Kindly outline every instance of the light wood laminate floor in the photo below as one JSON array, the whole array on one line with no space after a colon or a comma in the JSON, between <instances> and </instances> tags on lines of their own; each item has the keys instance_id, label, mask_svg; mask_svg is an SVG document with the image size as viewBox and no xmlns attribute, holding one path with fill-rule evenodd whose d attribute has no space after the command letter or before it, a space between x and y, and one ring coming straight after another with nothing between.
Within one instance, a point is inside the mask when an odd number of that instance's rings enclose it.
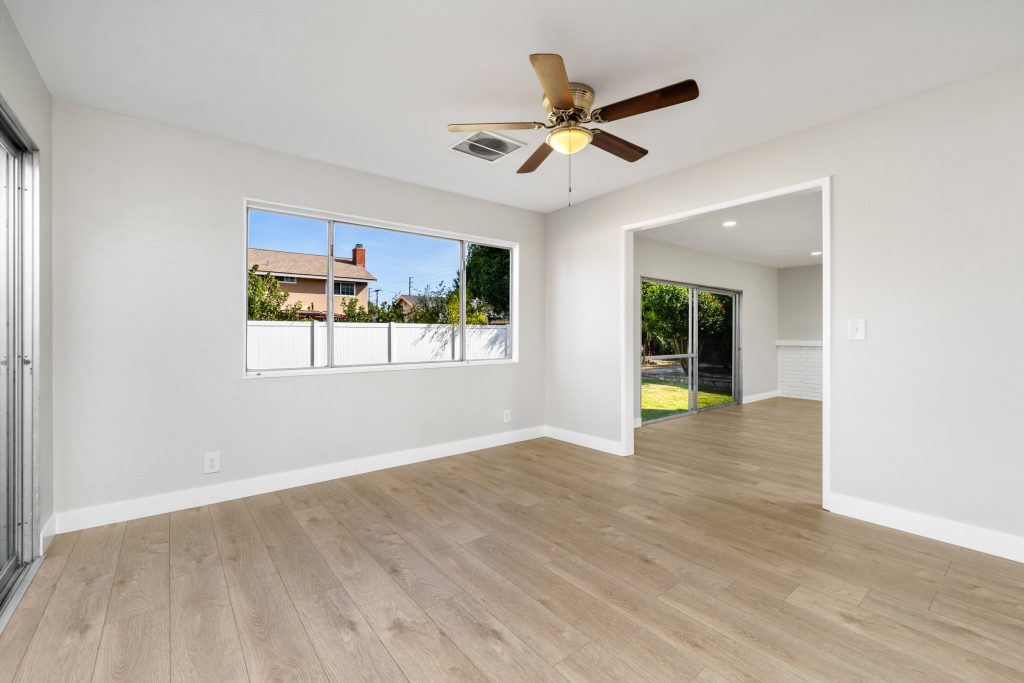
<instances>
[{"instance_id":1,"label":"light wood laminate floor","mask_svg":"<svg viewBox=\"0 0 1024 683\"><path fill-rule=\"evenodd\" d=\"M806 401L775 399L660 423L637 431L637 457L619 458L544 439L68 534L55 538L43 565L0 641L0 681L264 681L772 681L1024 681L1024 566L820 511L820 404Z\"/></svg>"}]
</instances>

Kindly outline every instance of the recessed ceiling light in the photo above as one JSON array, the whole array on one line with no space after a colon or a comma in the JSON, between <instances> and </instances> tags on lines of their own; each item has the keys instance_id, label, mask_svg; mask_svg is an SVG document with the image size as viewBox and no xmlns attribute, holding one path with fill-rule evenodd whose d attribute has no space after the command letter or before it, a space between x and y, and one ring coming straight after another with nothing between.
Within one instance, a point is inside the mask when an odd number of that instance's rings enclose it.
<instances>
[{"instance_id":1,"label":"recessed ceiling light","mask_svg":"<svg viewBox=\"0 0 1024 683\"><path fill-rule=\"evenodd\" d=\"M810 253L811 256L821 256L823 252L819 251L815 251Z\"/></svg>"},{"instance_id":2,"label":"recessed ceiling light","mask_svg":"<svg viewBox=\"0 0 1024 683\"><path fill-rule=\"evenodd\" d=\"M737 225L737 221L733 220L729 220L722 223L723 227L733 227Z\"/></svg>"}]
</instances>

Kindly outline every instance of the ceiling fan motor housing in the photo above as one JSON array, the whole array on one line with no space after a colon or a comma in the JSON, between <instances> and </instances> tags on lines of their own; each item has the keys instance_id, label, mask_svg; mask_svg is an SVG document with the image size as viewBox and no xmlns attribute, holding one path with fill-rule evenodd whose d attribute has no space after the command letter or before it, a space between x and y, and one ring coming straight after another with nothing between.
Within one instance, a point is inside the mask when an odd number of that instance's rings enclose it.
<instances>
[{"instance_id":1,"label":"ceiling fan motor housing","mask_svg":"<svg viewBox=\"0 0 1024 683\"><path fill-rule=\"evenodd\" d=\"M594 89L587 84L575 82L569 82L569 88L573 99L574 107L569 117L560 114L553 109L546 94L542 99L542 103L550 121L555 125L571 120L578 122L589 120L594 101L595 93Z\"/></svg>"}]
</instances>

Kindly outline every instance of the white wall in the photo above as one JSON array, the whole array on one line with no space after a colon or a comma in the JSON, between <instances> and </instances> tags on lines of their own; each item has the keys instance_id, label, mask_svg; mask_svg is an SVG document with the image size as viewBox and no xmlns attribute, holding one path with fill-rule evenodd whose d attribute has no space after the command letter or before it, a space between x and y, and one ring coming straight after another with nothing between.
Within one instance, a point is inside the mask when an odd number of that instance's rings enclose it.
<instances>
[{"instance_id":1,"label":"white wall","mask_svg":"<svg viewBox=\"0 0 1024 683\"><path fill-rule=\"evenodd\" d=\"M741 291L742 386L744 397L778 390L776 348L777 332L777 269L642 238L643 233L639 233L634 242L634 280L633 337L636 350L640 348L641 320L640 280L646 277ZM640 369L638 361L635 365L634 417L640 417Z\"/></svg>"},{"instance_id":2,"label":"white wall","mask_svg":"<svg viewBox=\"0 0 1024 683\"><path fill-rule=\"evenodd\" d=\"M822 265L812 265L778 269L778 338L782 340L822 340Z\"/></svg>"},{"instance_id":3,"label":"white wall","mask_svg":"<svg viewBox=\"0 0 1024 683\"><path fill-rule=\"evenodd\" d=\"M0 1L0 94L39 150L40 162L39 214L40 218L40 251L38 255L39 303L39 349L34 362L34 371L38 378L36 434L39 520L42 528L51 518L54 510L53 487L54 473L52 431L53 400L52 383L52 338L51 249L51 98L4 4Z\"/></svg>"},{"instance_id":4,"label":"white wall","mask_svg":"<svg viewBox=\"0 0 1024 683\"><path fill-rule=\"evenodd\" d=\"M543 378L544 299L543 218L539 215L64 103L54 104L55 181L54 228L55 345L56 510L65 511L490 434L544 424ZM521 244L519 341L521 363L274 378L244 379L243 198L247 197L515 241ZM202 453L220 449L223 469L219 475L202 475ZM191 330L186 334L167 335L162 322L177 323L169 329ZM512 409L512 425L502 424L503 409Z\"/></svg>"},{"instance_id":5,"label":"white wall","mask_svg":"<svg viewBox=\"0 0 1024 683\"><path fill-rule=\"evenodd\" d=\"M619 226L828 176L833 176L832 237L831 491L903 519L906 527L939 529L953 526L1004 540L1012 534L1024 559L1024 507L1019 410L1024 389L1024 360L1018 351L1024 331L1019 292L1020 254L1024 252L1024 230L1019 229L1024 211L1024 64L932 91L619 191L548 216L548 262L548 424L613 440L625 440L623 360L631 354L623 293L630 250ZM846 341L846 319L867 318L867 341ZM592 330L586 341L568 333L579 324ZM607 304L581 307L581 301ZM953 371L966 361L966 373Z\"/></svg>"}]
</instances>

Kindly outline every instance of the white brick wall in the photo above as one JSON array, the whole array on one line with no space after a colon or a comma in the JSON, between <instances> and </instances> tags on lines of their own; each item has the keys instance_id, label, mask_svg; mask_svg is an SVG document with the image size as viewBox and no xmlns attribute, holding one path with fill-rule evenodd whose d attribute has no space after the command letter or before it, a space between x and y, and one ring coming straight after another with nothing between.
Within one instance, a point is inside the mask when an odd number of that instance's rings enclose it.
<instances>
[{"instance_id":1,"label":"white brick wall","mask_svg":"<svg viewBox=\"0 0 1024 683\"><path fill-rule=\"evenodd\" d=\"M781 396L815 400L822 400L822 345L821 341L796 340L777 340L779 388Z\"/></svg>"}]
</instances>

